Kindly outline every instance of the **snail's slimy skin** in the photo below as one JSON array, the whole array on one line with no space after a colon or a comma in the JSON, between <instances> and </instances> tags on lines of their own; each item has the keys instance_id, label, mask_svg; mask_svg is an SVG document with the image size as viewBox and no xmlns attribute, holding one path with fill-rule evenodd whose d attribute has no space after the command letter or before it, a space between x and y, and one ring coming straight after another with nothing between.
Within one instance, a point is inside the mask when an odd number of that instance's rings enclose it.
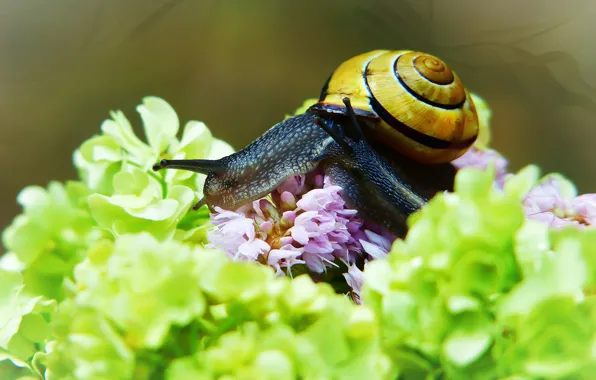
<instances>
[{"instance_id":1,"label":"snail's slimy skin","mask_svg":"<svg viewBox=\"0 0 596 380\"><path fill-rule=\"evenodd\" d=\"M315 169L322 159L329 144L333 143L333 139L322 129L313 122L315 115L309 113L300 115L289 118L277 124L243 149L220 160L220 164L223 170L209 173L205 182L204 195L209 205L216 205L226 209L233 210L249 202L260 198L271 192L282 182L290 176L305 174Z\"/></svg>"}]
</instances>

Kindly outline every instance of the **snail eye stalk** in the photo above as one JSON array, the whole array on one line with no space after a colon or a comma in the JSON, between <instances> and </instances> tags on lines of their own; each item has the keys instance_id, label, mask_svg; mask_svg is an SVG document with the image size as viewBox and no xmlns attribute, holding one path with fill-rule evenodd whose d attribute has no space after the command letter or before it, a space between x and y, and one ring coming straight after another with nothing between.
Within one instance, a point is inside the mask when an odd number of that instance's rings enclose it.
<instances>
[{"instance_id":1,"label":"snail eye stalk","mask_svg":"<svg viewBox=\"0 0 596 380\"><path fill-rule=\"evenodd\" d=\"M350 152L352 148L349 145L343 136L338 133L331 127L322 119L318 117L314 117L314 122L332 137L346 152Z\"/></svg>"},{"instance_id":2,"label":"snail eye stalk","mask_svg":"<svg viewBox=\"0 0 596 380\"><path fill-rule=\"evenodd\" d=\"M191 160L169 160L163 159L158 163L152 166L153 171L158 171L166 168L171 169L175 169L191 171L203 174L207 174L211 172L221 173L226 171L226 167L221 163L221 160L205 160L201 159Z\"/></svg>"},{"instance_id":3,"label":"snail eye stalk","mask_svg":"<svg viewBox=\"0 0 596 380\"><path fill-rule=\"evenodd\" d=\"M348 97L343 97L343 102L346 107L348 115L351 121L352 125L356 132L360 140L364 140L366 138L365 137L358 121L354 110Z\"/></svg>"},{"instance_id":4,"label":"snail eye stalk","mask_svg":"<svg viewBox=\"0 0 596 380\"><path fill-rule=\"evenodd\" d=\"M199 210L203 205L207 204L207 201L205 197L202 198L191 208L195 211Z\"/></svg>"}]
</instances>

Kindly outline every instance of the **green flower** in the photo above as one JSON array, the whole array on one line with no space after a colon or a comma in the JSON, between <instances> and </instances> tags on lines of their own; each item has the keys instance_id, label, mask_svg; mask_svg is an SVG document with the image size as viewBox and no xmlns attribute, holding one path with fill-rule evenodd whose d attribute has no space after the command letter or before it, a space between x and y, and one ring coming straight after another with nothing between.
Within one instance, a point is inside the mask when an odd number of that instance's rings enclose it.
<instances>
[{"instance_id":1,"label":"green flower","mask_svg":"<svg viewBox=\"0 0 596 380\"><path fill-rule=\"evenodd\" d=\"M89 198L89 206L93 217L99 226L116 235L147 231L162 240L175 236L181 240L204 242L208 218L204 213L187 215L190 206L202 197L202 190L206 176L188 171L165 171L156 174L150 169L153 164L163 158L178 159L189 159L202 158L215 159L232 153L233 149L226 143L213 137L208 128L202 122L190 121L185 126L180 140L176 136L179 130L179 119L172 107L162 99L148 96L137 109L143 121L143 125L148 144L140 140L134 133L130 123L121 111L111 113L112 118L104 121L101 128L103 133L88 140L74 153L74 161L81 177L94 193Z\"/></svg>"},{"instance_id":2,"label":"green flower","mask_svg":"<svg viewBox=\"0 0 596 380\"><path fill-rule=\"evenodd\" d=\"M107 135L95 136L87 140L74 152L73 159L78 171L79 175L89 188L96 192L104 194L109 194L113 191L111 178L117 173L121 166L121 162L124 158L117 140L111 136ZM117 117L113 114L113 118Z\"/></svg>"},{"instance_id":3,"label":"green flower","mask_svg":"<svg viewBox=\"0 0 596 380\"><path fill-rule=\"evenodd\" d=\"M270 377L278 372L268 372L259 367L264 353L273 352L293 364L284 368L278 375L289 376L295 372L299 378L313 378L346 377L361 378L365 376L374 379L389 378L395 369L381 350L378 338L379 331L376 316L366 307L353 305L348 298L336 294L329 284L316 284L306 275L299 276L293 280L285 277L276 279L272 270L249 263L230 262L209 273L204 283L205 288L217 303L224 303L226 307L211 315L216 326L228 326L215 345L206 352L197 354L194 366L200 369L200 373L212 375L244 376L255 375ZM247 345L247 352L241 354L234 350ZM250 321L258 322L261 328L255 330ZM256 372L242 372L249 367ZM230 362L229 357L237 359Z\"/></svg>"},{"instance_id":4,"label":"green flower","mask_svg":"<svg viewBox=\"0 0 596 380\"><path fill-rule=\"evenodd\" d=\"M27 289L32 294L44 295L58 300L62 299L62 279L71 275L73 267L84 258L85 252L89 244L101 236L100 231L93 229L94 222L89 214L86 204L88 190L81 182L68 182L64 185L57 182L51 182L46 189L36 186L27 187L20 192L17 199L23 208L23 213L15 218L12 223L2 234L3 242L9 251L2 259L2 266L22 271Z\"/></svg>"},{"instance_id":5,"label":"green flower","mask_svg":"<svg viewBox=\"0 0 596 380\"><path fill-rule=\"evenodd\" d=\"M395 375L394 369L380 348L378 337L378 326L374 314L366 307L353 305L348 299L335 294L330 286L315 285L307 276L301 276L292 281L286 278L274 278L272 271L263 271L252 264L230 262L224 265L209 282L213 294L226 294L224 309L212 314L214 326L222 334L206 350L173 362L168 370L168 378L212 378L222 376L237 378L358 378L385 379ZM235 284L231 287L218 279L220 276ZM247 281L234 281L239 277ZM229 326L223 331L219 330L225 326Z\"/></svg>"},{"instance_id":6,"label":"green flower","mask_svg":"<svg viewBox=\"0 0 596 380\"><path fill-rule=\"evenodd\" d=\"M177 226L192 205L195 198L192 190L188 186L176 185L170 187L164 196L164 189L159 181L150 174L135 167L129 167L128 170L122 170L113 176L114 194L109 196L96 193L90 196L88 200L91 213L98 225L111 231L116 235L145 231L149 232L161 240L171 238L175 232Z\"/></svg>"},{"instance_id":7,"label":"green flower","mask_svg":"<svg viewBox=\"0 0 596 380\"><path fill-rule=\"evenodd\" d=\"M167 379L190 378L217 378L225 376L241 379L284 379L307 378L364 378L377 379L388 378L390 365L375 344L364 344L346 337L342 323L334 319L334 315L330 315L318 321L308 329L301 333L285 325L277 325L266 327L261 326L256 322L248 322L221 336L216 343L200 354L176 360L168 367ZM374 327L374 319L371 314L368 319ZM365 328L370 326L365 325L355 327Z\"/></svg>"},{"instance_id":8,"label":"green flower","mask_svg":"<svg viewBox=\"0 0 596 380\"><path fill-rule=\"evenodd\" d=\"M167 379L192 378L215 378L228 375L234 378L255 379L295 379L298 370L295 366L294 357L298 348L294 331L282 325L276 328L261 330L256 322L251 322L242 326L239 330L230 332L223 335L214 346L194 357L178 359L171 364L167 372Z\"/></svg>"},{"instance_id":9,"label":"green flower","mask_svg":"<svg viewBox=\"0 0 596 380\"><path fill-rule=\"evenodd\" d=\"M405 240L395 242L387 260L376 260L368 264L364 276L363 302L372 307L381 319L385 347L398 366L405 368L410 376L427 376L441 370L456 378L464 376L477 378L488 377L493 366L490 351L498 332L495 328L493 311L495 295L507 292L520 278L514 251L514 235L523 224L524 216L517 195L505 194L491 187L495 171L490 170L462 169L457 175L455 193L438 195L409 220L410 230ZM520 184L509 183L509 188L517 189L527 182L525 171L510 180Z\"/></svg>"},{"instance_id":10,"label":"green flower","mask_svg":"<svg viewBox=\"0 0 596 380\"><path fill-rule=\"evenodd\" d=\"M292 116L302 114L308 110L311 106L318 102L318 98L308 98L310 99L306 99L300 107L296 109L292 115L285 115L286 119Z\"/></svg>"},{"instance_id":11,"label":"green flower","mask_svg":"<svg viewBox=\"0 0 596 380\"><path fill-rule=\"evenodd\" d=\"M581 231L574 228L551 230L545 224L525 219L520 201L537 182L539 173L536 167L530 166L506 180L503 193L491 186L494 175L492 168L485 172L473 169L463 169L457 174L455 193L439 195L409 220L411 230L404 241L396 241L387 260L376 260L366 266L362 300L380 316L384 347L404 374L414 377L445 375L449 378L501 378L514 375L526 378L553 378L585 376L596 368L596 361L592 353L596 336L596 316L593 297L596 230Z\"/></svg>"},{"instance_id":12,"label":"green flower","mask_svg":"<svg viewBox=\"0 0 596 380\"><path fill-rule=\"evenodd\" d=\"M594 270L593 259L595 251L596 231L580 232L574 228L549 231L547 225L529 220L519 232L517 237L516 254L524 272L523 279L507 294L500 299L497 305L497 320L507 333L508 338L501 341L498 349L502 358L499 362L502 373L518 372L537 377L559 378L568 376L582 378L596 368L596 361L592 354L596 336L596 298L591 294L594 284L591 274Z\"/></svg>"},{"instance_id":13,"label":"green flower","mask_svg":"<svg viewBox=\"0 0 596 380\"><path fill-rule=\"evenodd\" d=\"M232 147L221 140L214 138L208 128L202 122L190 121L185 125L180 141L177 136L180 126L178 116L172 107L162 99L155 97L146 97L137 109L142 119L147 143L142 142L135 134L129 121L121 111L111 112L111 118L104 121L101 127L103 133L88 140L75 151L73 159L82 179L93 191L109 196L116 191L113 176L124 167L134 166L145 172L150 171L151 166L162 158L175 159L220 158L233 152ZM205 176L190 172L178 171L167 171L161 179L169 186L184 185L201 190Z\"/></svg>"},{"instance_id":14,"label":"green flower","mask_svg":"<svg viewBox=\"0 0 596 380\"><path fill-rule=\"evenodd\" d=\"M479 124L479 134L477 139L474 145L478 148L482 149L486 149L489 147L491 138L490 121L492 116L492 112L490 108L486 102L477 94L471 93L472 101L473 101L477 111Z\"/></svg>"},{"instance_id":15,"label":"green flower","mask_svg":"<svg viewBox=\"0 0 596 380\"><path fill-rule=\"evenodd\" d=\"M518 260L524 270L524 278L505 296L500 300L498 312L501 318L506 318L520 314L526 314L532 311L537 304L550 298L561 296L579 300L584 299L584 293L588 283L589 267L582 253L580 239L572 236L568 238L559 240L556 245L551 246L547 233L548 226L541 223L529 220L518 233L518 244L516 251Z\"/></svg>"},{"instance_id":16,"label":"green flower","mask_svg":"<svg viewBox=\"0 0 596 380\"><path fill-rule=\"evenodd\" d=\"M96 243L89 251L86 259L75 268L74 282L70 285L71 297L59 305L59 312L52 322L55 337L46 348L48 373L55 378L129 379L134 378L147 378L153 373L162 371L170 356L181 356L186 352L183 346L188 339L185 334L178 335L179 327L190 325L206 312L207 301L199 280L220 261L229 261L225 254L197 247L192 248L174 241L160 243L148 232L135 235L122 235L114 242L107 240Z\"/></svg>"},{"instance_id":17,"label":"green flower","mask_svg":"<svg viewBox=\"0 0 596 380\"><path fill-rule=\"evenodd\" d=\"M43 349L45 340L49 338L50 334L48 319L55 309L55 301L47 300L40 296L32 296L24 291L24 286L22 274L15 272L0 270L0 361L9 360L17 367L29 368L34 373L40 373L36 361L32 362L35 356Z\"/></svg>"},{"instance_id":18,"label":"green flower","mask_svg":"<svg viewBox=\"0 0 596 380\"><path fill-rule=\"evenodd\" d=\"M80 307L71 300L67 300L61 304L59 310L52 323L54 340L47 344L44 363L47 367L45 379L95 379L99 380L118 379L134 379L135 363L133 351L127 346L114 325L99 312L90 308Z\"/></svg>"},{"instance_id":19,"label":"green flower","mask_svg":"<svg viewBox=\"0 0 596 380\"><path fill-rule=\"evenodd\" d=\"M149 233L119 236L115 242L107 240L96 243L83 262L76 267L74 281L69 287L72 297L59 305L59 312L52 322L55 339L46 346L48 374L61 378L131 378L159 377L165 373L171 378L209 378L225 375L240 378L274 378L369 377L373 379L390 378L396 371L381 350L377 319L368 307L354 305L346 297L336 294L328 284L315 284L307 275L293 279L276 277L271 269L257 264L231 261L221 252L171 241L159 242Z\"/></svg>"},{"instance_id":20,"label":"green flower","mask_svg":"<svg viewBox=\"0 0 596 380\"><path fill-rule=\"evenodd\" d=\"M596 365L593 353L596 335L596 303L594 297L579 303L571 297L555 296L533 305L531 312L521 318L508 332L511 337L500 354L500 368L503 373L522 373L537 378L589 378Z\"/></svg>"},{"instance_id":21,"label":"green flower","mask_svg":"<svg viewBox=\"0 0 596 380\"><path fill-rule=\"evenodd\" d=\"M101 242L91 249L86 259L75 270L76 293L74 299L78 307L87 307L99 310L125 332L125 340L131 346L137 348L155 348L162 344L172 326L188 324L193 319L201 316L205 310L205 299L198 280L203 277L203 272L209 268L209 258L216 262L213 252L199 248L193 249L175 242L160 243L147 233L136 235L124 235L118 238L115 243Z\"/></svg>"}]
</instances>

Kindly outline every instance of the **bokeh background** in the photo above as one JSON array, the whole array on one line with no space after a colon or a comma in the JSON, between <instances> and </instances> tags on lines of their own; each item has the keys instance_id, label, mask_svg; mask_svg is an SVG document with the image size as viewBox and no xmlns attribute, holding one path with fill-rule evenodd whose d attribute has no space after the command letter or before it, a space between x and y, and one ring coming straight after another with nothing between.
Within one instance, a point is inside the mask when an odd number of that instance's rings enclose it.
<instances>
[{"instance_id":1,"label":"bokeh background","mask_svg":"<svg viewBox=\"0 0 596 380\"><path fill-rule=\"evenodd\" d=\"M19 211L15 197L21 188L30 184L45 186L49 181L75 178L71 153L82 141L97 132L111 109L122 109L140 131L140 120L134 108L147 94L163 97L179 112L181 121L195 119L204 121L216 135L240 149L301 104L305 98L316 97L329 73L342 61L354 55L377 48L423 50L445 59L458 73L469 88L485 98L493 110L493 146L509 158L512 170L532 162L540 165L545 172L558 171L572 178L582 192L596 192L594 145L596 138L596 51L594 47L596 4L593 0L477 0L430 1L426 0L105 0L0 0L0 221L2 230Z\"/></svg>"}]
</instances>

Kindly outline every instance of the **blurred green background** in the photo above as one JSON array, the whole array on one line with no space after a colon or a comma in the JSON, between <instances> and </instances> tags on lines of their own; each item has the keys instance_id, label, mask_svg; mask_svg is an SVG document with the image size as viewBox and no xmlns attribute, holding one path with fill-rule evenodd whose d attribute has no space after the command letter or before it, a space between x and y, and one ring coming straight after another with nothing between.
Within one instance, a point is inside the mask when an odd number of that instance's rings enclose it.
<instances>
[{"instance_id":1,"label":"blurred green background","mask_svg":"<svg viewBox=\"0 0 596 380\"><path fill-rule=\"evenodd\" d=\"M512 170L532 162L540 164L544 171L559 171L571 177L583 192L596 192L595 163L591 154L596 136L596 50L593 43L596 2L585 0L472 1L382 0L252 0L188 0L68 1L0 0L0 230L19 212L15 198L19 190L30 183L45 186L49 180L75 178L71 154L82 141L96 133L111 109L121 109L140 129L140 120L134 109L145 95L164 97L179 113L182 123L190 119L204 120L217 137L227 140L238 150L311 97L316 97L329 73L342 61L354 55L374 49L416 49L433 53L444 59L459 73L467 87L485 98L493 110L493 146L509 158Z\"/></svg>"}]
</instances>

